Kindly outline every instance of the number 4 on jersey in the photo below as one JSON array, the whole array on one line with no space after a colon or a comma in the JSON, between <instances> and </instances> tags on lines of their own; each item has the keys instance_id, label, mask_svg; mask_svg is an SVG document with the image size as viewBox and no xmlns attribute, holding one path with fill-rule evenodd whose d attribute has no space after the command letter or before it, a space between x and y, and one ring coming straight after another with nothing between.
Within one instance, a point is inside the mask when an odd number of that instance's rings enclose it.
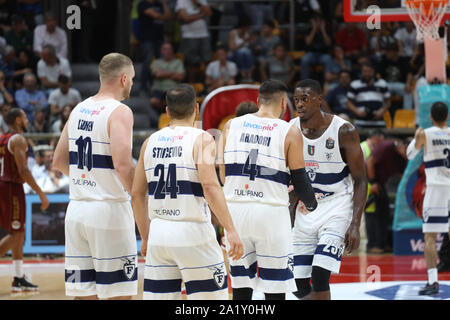
<instances>
[{"instance_id":1,"label":"number 4 on jersey","mask_svg":"<svg viewBox=\"0 0 450 320\"><path fill-rule=\"evenodd\" d=\"M242 174L244 175L248 175L250 180L254 181L256 176L258 175L258 169L256 164L257 162L258 153L258 149L251 149L248 157L244 165Z\"/></svg>"}]
</instances>

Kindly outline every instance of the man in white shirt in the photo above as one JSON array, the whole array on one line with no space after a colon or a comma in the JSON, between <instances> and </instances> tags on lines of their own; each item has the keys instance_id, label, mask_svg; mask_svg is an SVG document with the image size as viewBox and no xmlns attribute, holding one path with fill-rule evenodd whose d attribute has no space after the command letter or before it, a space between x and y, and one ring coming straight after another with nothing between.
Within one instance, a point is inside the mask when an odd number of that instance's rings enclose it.
<instances>
[{"instance_id":1,"label":"man in white shirt","mask_svg":"<svg viewBox=\"0 0 450 320\"><path fill-rule=\"evenodd\" d=\"M58 78L60 75L64 75L70 78L72 74L70 65L67 59L62 57L58 57L55 48L51 45L45 45L41 52L41 58L38 62L37 67L37 74L44 88L49 89L54 89L58 87Z\"/></svg>"},{"instance_id":2,"label":"man in white shirt","mask_svg":"<svg viewBox=\"0 0 450 320\"><path fill-rule=\"evenodd\" d=\"M45 16L45 24L36 26L34 30L33 50L39 57L44 46L44 45L49 44L53 45L56 51L56 54L60 57L67 58L67 36L65 31L61 28L57 26L57 21L55 16L51 13L47 13Z\"/></svg>"},{"instance_id":3,"label":"man in white shirt","mask_svg":"<svg viewBox=\"0 0 450 320\"><path fill-rule=\"evenodd\" d=\"M227 50L223 47L219 47L216 52L217 60L213 61L209 63L206 69L206 84L208 87L208 92L223 86L235 84L235 78L238 73L238 69L235 63L227 60Z\"/></svg>"},{"instance_id":4,"label":"man in white shirt","mask_svg":"<svg viewBox=\"0 0 450 320\"><path fill-rule=\"evenodd\" d=\"M59 88L54 90L51 92L48 100L50 107L50 111L51 115L50 122L52 123L61 113L65 105L72 105L74 108L81 100L81 96L78 90L71 87L71 83L70 78L64 75L60 75L58 78L58 84Z\"/></svg>"},{"instance_id":5,"label":"man in white shirt","mask_svg":"<svg viewBox=\"0 0 450 320\"><path fill-rule=\"evenodd\" d=\"M414 51L416 44L416 29L412 22L406 22L404 27L399 29L395 32L394 37L397 41L399 49L399 53L401 56L412 57L414 53Z\"/></svg>"}]
</instances>

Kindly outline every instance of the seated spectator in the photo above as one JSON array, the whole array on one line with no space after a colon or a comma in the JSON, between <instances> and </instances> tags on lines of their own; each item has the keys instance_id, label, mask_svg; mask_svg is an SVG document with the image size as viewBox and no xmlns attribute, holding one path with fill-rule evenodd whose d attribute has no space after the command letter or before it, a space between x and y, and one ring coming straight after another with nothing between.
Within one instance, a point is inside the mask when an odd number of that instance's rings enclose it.
<instances>
[{"instance_id":1,"label":"seated spectator","mask_svg":"<svg viewBox=\"0 0 450 320\"><path fill-rule=\"evenodd\" d=\"M331 58L325 66L325 80L324 91L325 93L332 89L338 85L338 79L341 71L349 71L351 68L351 61L345 58L343 49L339 46L334 46L333 54Z\"/></svg>"},{"instance_id":2,"label":"seated spectator","mask_svg":"<svg viewBox=\"0 0 450 320\"><path fill-rule=\"evenodd\" d=\"M276 46L274 51L274 55L268 59L261 69L262 81L269 79L276 79L282 81L289 87L293 86L296 73L294 63L292 59L287 53L285 46L281 43Z\"/></svg>"},{"instance_id":3,"label":"seated spectator","mask_svg":"<svg viewBox=\"0 0 450 320\"><path fill-rule=\"evenodd\" d=\"M61 109L60 118L54 122L51 126L50 131L54 133L60 133L62 132L65 125L68 120L71 113L73 109L73 105L69 104L67 105L66 105Z\"/></svg>"},{"instance_id":4,"label":"seated spectator","mask_svg":"<svg viewBox=\"0 0 450 320\"><path fill-rule=\"evenodd\" d=\"M46 109L40 106L35 108L33 121L29 123L28 129L27 132L32 133L48 133L50 128L50 127L47 120L47 114ZM31 147L35 147L37 145L44 144L48 143L48 140L34 140L28 139L28 142Z\"/></svg>"},{"instance_id":5,"label":"seated spectator","mask_svg":"<svg viewBox=\"0 0 450 320\"><path fill-rule=\"evenodd\" d=\"M55 49L52 45L45 45L41 52L41 58L37 65L37 74L41 82L42 86L46 89L50 91L58 87L58 78L60 75L64 75L71 79L72 74L70 65L68 60L62 57L57 57Z\"/></svg>"},{"instance_id":6,"label":"seated spectator","mask_svg":"<svg viewBox=\"0 0 450 320\"><path fill-rule=\"evenodd\" d=\"M26 29L26 26L22 17L15 14L12 18L12 29L5 34L5 38L8 44L14 47L15 51L18 52L23 49L28 50L32 50L33 35L30 31Z\"/></svg>"},{"instance_id":7,"label":"seated spectator","mask_svg":"<svg viewBox=\"0 0 450 320\"><path fill-rule=\"evenodd\" d=\"M251 81L252 77L252 72L254 64L254 57L252 52L249 47L250 45L250 39L251 35L250 31L251 23L249 17L245 15L241 15L238 22L237 26L229 32L228 48L229 48L231 56L231 60L236 63L241 75L243 81Z\"/></svg>"},{"instance_id":8,"label":"seated spectator","mask_svg":"<svg viewBox=\"0 0 450 320\"><path fill-rule=\"evenodd\" d=\"M24 76L24 88L16 91L15 96L16 103L19 108L23 109L27 116L29 122L33 122L34 118L34 112L35 108L39 106L45 107L49 106L44 92L37 89L37 83L36 78L34 74L29 73Z\"/></svg>"},{"instance_id":9,"label":"seated spectator","mask_svg":"<svg viewBox=\"0 0 450 320\"><path fill-rule=\"evenodd\" d=\"M161 58L154 60L151 65L150 68L153 78L153 82L150 94L150 117L152 122L158 121L160 113L164 112L162 103L164 99L166 92L184 80L185 74L185 70L182 61L175 57L171 43L164 43L161 47Z\"/></svg>"},{"instance_id":10,"label":"seated spectator","mask_svg":"<svg viewBox=\"0 0 450 320\"><path fill-rule=\"evenodd\" d=\"M227 60L227 51L225 47L219 47L216 52L216 60L209 63L206 69L206 80L205 82L209 92L223 86L232 85L236 83L235 78L239 72L235 63Z\"/></svg>"},{"instance_id":11,"label":"seated spectator","mask_svg":"<svg viewBox=\"0 0 450 320\"><path fill-rule=\"evenodd\" d=\"M175 10L181 23L181 38L180 49L184 56L184 61L186 65L188 78L188 82L195 82L195 76L200 64L209 62L211 58L211 46L206 19L208 17L212 15L212 11L208 4L207 0L177 0Z\"/></svg>"},{"instance_id":12,"label":"seated spectator","mask_svg":"<svg viewBox=\"0 0 450 320\"><path fill-rule=\"evenodd\" d=\"M374 67L369 62L362 66L362 78L351 82L350 88L347 95L348 99L347 103L347 107L352 113L355 120L355 125L360 126L385 126L383 118L384 112L388 110L390 106L390 93L387 87L386 81L382 79L376 79Z\"/></svg>"},{"instance_id":13,"label":"seated spectator","mask_svg":"<svg viewBox=\"0 0 450 320\"><path fill-rule=\"evenodd\" d=\"M36 55L40 57L44 46L49 44L53 46L58 57L67 58L67 36L65 31L61 28L57 26L57 21L55 15L51 13L46 13L45 18L45 24L39 25L35 27L34 32L33 49Z\"/></svg>"},{"instance_id":14,"label":"seated spectator","mask_svg":"<svg viewBox=\"0 0 450 320\"><path fill-rule=\"evenodd\" d=\"M13 47L9 45L8 44L5 48L4 53L1 57L0 60L0 71L4 71L3 72L5 76L5 81L8 87L11 82L12 79L15 74L15 59L16 61L15 51Z\"/></svg>"},{"instance_id":15,"label":"seated spectator","mask_svg":"<svg viewBox=\"0 0 450 320\"><path fill-rule=\"evenodd\" d=\"M412 58L417 41L417 34L416 29L413 22L405 22L403 27L398 29L394 34L394 38L397 40L397 44L399 49L399 55L407 57Z\"/></svg>"},{"instance_id":16,"label":"seated spectator","mask_svg":"<svg viewBox=\"0 0 450 320\"><path fill-rule=\"evenodd\" d=\"M367 50L367 39L364 31L357 27L356 23L346 23L344 27L336 35L336 43L344 49L345 57L349 59L353 62Z\"/></svg>"},{"instance_id":17,"label":"seated spectator","mask_svg":"<svg viewBox=\"0 0 450 320\"><path fill-rule=\"evenodd\" d=\"M239 117L247 114L256 113L258 110L258 108L255 102L251 101L242 101L237 107L235 113L236 117Z\"/></svg>"},{"instance_id":18,"label":"seated spectator","mask_svg":"<svg viewBox=\"0 0 450 320\"><path fill-rule=\"evenodd\" d=\"M5 75L3 71L0 71L0 106L4 104L5 103L12 104L14 101L14 99L12 95L8 90L5 85L5 79L6 81Z\"/></svg>"},{"instance_id":19,"label":"seated spectator","mask_svg":"<svg viewBox=\"0 0 450 320\"><path fill-rule=\"evenodd\" d=\"M58 84L59 88L51 92L49 97L48 102L50 106L50 125L62 114L63 109L66 105L70 105L74 107L82 100L79 92L76 88L71 88L71 82L69 78L63 74L58 77Z\"/></svg>"},{"instance_id":20,"label":"seated spectator","mask_svg":"<svg viewBox=\"0 0 450 320\"><path fill-rule=\"evenodd\" d=\"M328 104L329 108L336 114L342 118L348 121L352 118L352 113L348 110L347 105L348 98L347 95L350 89L351 80L351 76L350 72L346 70L342 70L339 74L339 83L337 87L327 93L324 98Z\"/></svg>"},{"instance_id":21,"label":"seated spectator","mask_svg":"<svg viewBox=\"0 0 450 320\"><path fill-rule=\"evenodd\" d=\"M35 176L32 171L33 176L43 192L48 193L67 193L69 188L69 179L56 169L52 167L53 157L54 153L53 148L49 149L45 148L42 152L43 156L42 155L43 169L42 166L34 172L39 173Z\"/></svg>"},{"instance_id":22,"label":"seated spectator","mask_svg":"<svg viewBox=\"0 0 450 320\"><path fill-rule=\"evenodd\" d=\"M377 30L374 34L370 40L371 48L373 53L372 57L374 61L380 61L385 53L388 47L397 43L396 39L392 35L392 30L390 24L383 24L381 30Z\"/></svg>"},{"instance_id":23,"label":"seated spectator","mask_svg":"<svg viewBox=\"0 0 450 320\"><path fill-rule=\"evenodd\" d=\"M9 127L5 120L8 112L12 107L12 105L7 103L3 103L5 104L0 104L0 133L4 133L4 132L8 131Z\"/></svg>"},{"instance_id":24,"label":"seated spectator","mask_svg":"<svg viewBox=\"0 0 450 320\"><path fill-rule=\"evenodd\" d=\"M311 20L312 27L305 39L306 50L307 52L301 60L301 72L300 70L302 80L310 78L310 67L314 65L320 65L325 66L330 63L331 58L328 52L329 48L332 44L331 38L326 28L326 23L322 16L318 14L314 14Z\"/></svg>"},{"instance_id":25,"label":"seated spectator","mask_svg":"<svg viewBox=\"0 0 450 320\"><path fill-rule=\"evenodd\" d=\"M403 97L403 109L413 109L413 103L412 86L413 76L409 62L409 58L399 56L398 46L394 44L387 48L386 52L381 61L378 72L387 83L388 89L392 93Z\"/></svg>"},{"instance_id":26,"label":"seated spectator","mask_svg":"<svg viewBox=\"0 0 450 320\"><path fill-rule=\"evenodd\" d=\"M282 40L278 36L273 34L275 26L273 20L266 20L262 26L260 34L255 45L254 52L257 57L258 62L261 64L270 56L273 55L273 51L275 47Z\"/></svg>"},{"instance_id":27,"label":"seated spectator","mask_svg":"<svg viewBox=\"0 0 450 320\"><path fill-rule=\"evenodd\" d=\"M14 90L22 89L23 85L23 78L26 73L36 73L36 66L37 62L33 54L29 51L22 49L17 54L17 58L15 62L14 74L13 79L13 86Z\"/></svg>"}]
</instances>

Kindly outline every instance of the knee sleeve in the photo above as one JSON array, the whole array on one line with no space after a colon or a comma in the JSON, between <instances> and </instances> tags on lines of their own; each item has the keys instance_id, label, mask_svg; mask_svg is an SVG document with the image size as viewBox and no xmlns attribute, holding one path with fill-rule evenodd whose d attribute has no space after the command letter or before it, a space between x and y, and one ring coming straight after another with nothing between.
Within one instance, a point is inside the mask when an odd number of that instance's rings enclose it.
<instances>
[{"instance_id":1,"label":"knee sleeve","mask_svg":"<svg viewBox=\"0 0 450 320\"><path fill-rule=\"evenodd\" d=\"M233 288L233 300L252 300L253 289L249 288Z\"/></svg>"},{"instance_id":2,"label":"knee sleeve","mask_svg":"<svg viewBox=\"0 0 450 320\"><path fill-rule=\"evenodd\" d=\"M332 272L321 267L313 266L312 271L312 288L315 292L328 291L330 290L329 283L330 276Z\"/></svg>"},{"instance_id":3,"label":"knee sleeve","mask_svg":"<svg viewBox=\"0 0 450 320\"><path fill-rule=\"evenodd\" d=\"M283 293L279 293L275 294L271 293L265 293L265 300L285 300L285 294Z\"/></svg>"},{"instance_id":4,"label":"knee sleeve","mask_svg":"<svg viewBox=\"0 0 450 320\"><path fill-rule=\"evenodd\" d=\"M292 293L299 299L300 299L304 297L310 293L311 291L310 278L304 278L300 279L295 279L296 284L297 288L297 291Z\"/></svg>"}]
</instances>

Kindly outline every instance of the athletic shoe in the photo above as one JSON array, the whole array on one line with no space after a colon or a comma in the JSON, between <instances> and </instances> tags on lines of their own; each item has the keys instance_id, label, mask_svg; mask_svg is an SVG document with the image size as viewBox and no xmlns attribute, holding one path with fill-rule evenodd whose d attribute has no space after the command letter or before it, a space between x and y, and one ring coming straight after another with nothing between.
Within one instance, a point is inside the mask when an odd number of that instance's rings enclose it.
<instances>
[{"instance_id":1,"label":"athletic shoe","mask_svg":"<svg viewBox=\"0 0 450 320\"><path fill-rule=\"evenodd\" d=\"M36 291L38 288L38 286L28 281L24 275L22 278L14 277L14 279L12 283L12 290L13 292L32 291Z\"/></svg>"},{"instance_id":2,"label":"athletic shoe","mask_svg":"<svg viewBox=\"0 0 450 320\"><path fill-rule=\"evenodd\" d=\"M419 291L419 295L434 295L439 293L439 284L436 282L432 284L426 283L428 284Z\"/></svg>"}]
</instances>

